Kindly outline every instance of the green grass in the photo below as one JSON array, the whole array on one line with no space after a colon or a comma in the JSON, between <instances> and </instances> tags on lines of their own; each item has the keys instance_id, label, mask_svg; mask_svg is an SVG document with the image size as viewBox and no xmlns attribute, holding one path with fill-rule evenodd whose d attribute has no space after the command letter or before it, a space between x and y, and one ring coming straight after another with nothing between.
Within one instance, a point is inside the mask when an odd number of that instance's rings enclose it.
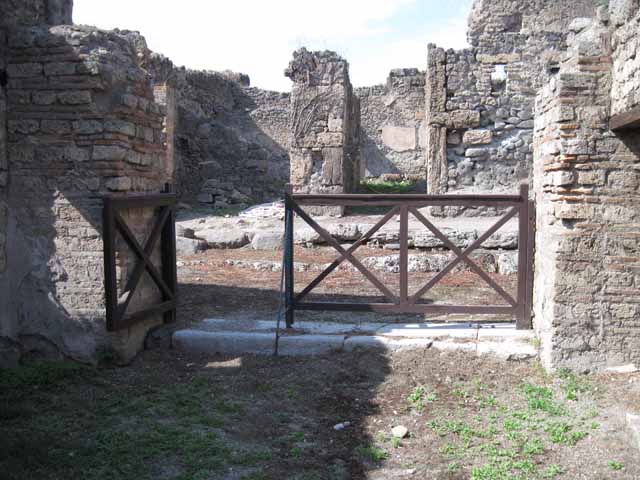
<instances>
[{"instance_id":1,"label":"green grass","mask_svg":"<svg viewBox=\"0 0 640 480\"><path fill-rule=\"evenodd\" d=\"M356 451L363 459L371 461L377 463L381 462L389 458L389 453L383 449L375 445L369 445L359 446Z\"/></svg>"},{"instance_id":2,"label":"green grass","mask_svg":"<svg viewBox=\"0 0 640 480\"><path fill-rule=\"evenodd\" d=\"M359 186L359 192L369 194L405 194L411 192L415 186L415 183L407 180L399 181L388 181L375 179L362 180Z\"/></svg>"}]
</instances>

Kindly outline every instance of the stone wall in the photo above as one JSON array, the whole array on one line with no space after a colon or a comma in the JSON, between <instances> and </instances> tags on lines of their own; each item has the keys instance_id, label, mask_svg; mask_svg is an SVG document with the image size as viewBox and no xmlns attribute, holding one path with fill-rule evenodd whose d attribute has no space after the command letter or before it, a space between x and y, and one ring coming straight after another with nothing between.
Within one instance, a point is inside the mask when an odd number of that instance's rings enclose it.
<instances>
[{"instance_id":1,"label":"stone wall","mask_svg":"<svg viewBox=\"0 0 640 480\"><path fill-rule=\"evenodd\" d=\"M535 95L549 72L553 71L566 44L567 26L574 17L594 15L598 0L583 0L568 2L558 2L554 0L537 0L528 2L476 0L469 18L469 42L473 48L456 51L429 46L426 94L427 139L426 145L428 187L429 193L515 192L519 183L530 178L532 155L533 108Z\"/></svg>"},{"instance_id":2,"label":"stone wall","mask_svg":"<svg viewBox=\"0 0 640 480\"><path fill-rule=\"evenodd\" d=\"M640 106L640 82L638 78L640 74L640 57L637 53L638 47L638 40L637 33L640 26L640 6L638 0L618 0L611 3L611 22L613 30L613 74L612 97L612 115L628 112Z\"/></svg>"},{"instance_id":3,"label":"stone wall","mask_svg":"<svg viewBox=\"0 0 640 480\"><path fill-rule=\"evenodd\" d=\"M568 367L577 370L588 370L640 361L640 278L637 274L640 263L640 178L637 167L640 161L640 137L637 130L616 134L609 130L608 123L611 105L612 67L611 56L618 58L621 52L612 52L606 10L599 10L599 20L578 20L571 25L568 52L558 72L537 98L534 149L534 185L538 214L536 243L535 328L542 341L541 359L547 368Z\"/></svg>"},{"instance_id":4,"label":"stone wall","mask_svg":"<svg viewBox=\"0 0 640 480\"><path fill-rule=\"evenodd\" d=\"M400 174L404 176L422 180L426 177L426 164L424 159L425 137L424 121L425 101L424 89L425 83L425 72L413 69L396 69L391 71L385 85L357 88L355 91L361 103L361 140L363 177L379 177L385 174Z\"/></svg>"},{"instance_id":5,"label":"stone wall","mask_svg":"<svg viewBox=\"0 0 640 480\"><path fill-rule=\"evenodd\" d=\"M294 52L294 57L284 74L293 81L289 117L290 139L290 180L295 192L304 193L324 193L328 194L353 192L359 182L360 164L360 103L355 95L349 78L348 63L334 52L310 52L303 48Z\"/></svg>"},{"instance_id":6,"label":"stone wall","mask_svg":"<svg viewBox=\"0 0 640 480\"><path fill-rule=\"evenodd\" d=\"M193 71L174 67L171 61L146 49L146 44L136 41L145 67L151 74L156 85L171 85L177 109L171 141L174 147L177 175L176 185L183 201L193 205L206 205L218 207L267 201L280 198L289 177L289 160L287 151L289 94L251 88L248 76L232 72ZM134 31L129 36L140 37Z\"/></svg>"},{"instance_id":7,"label":"stone wall","mask_svg":"<svg viewBox=\"0 0 640 480\"><path fill-rule=\"evenodd\" d=\"M102 349L114 351L125 362L140 350L147 330L160 319L152 318L145 323L117 334L106 334L105 325L101 228L102 194L110 192L157 191L169 180L163 126L164 112L154 101L150 78L140 67L135 47L124 34L76 26L65 26L20 28L13 25L8 31L7 73L8 183L7 268L0 275L0 345L13 345L14 353L69 357L83 361L95 361ZM119 240L118 279L121 286L131 269L134 257ZM124 217L135 219L135 232L139 234L152 214L148 211L125 212ZM145 283L136 294L131 308L158 295Z\"/></svg>"}]
</instances>

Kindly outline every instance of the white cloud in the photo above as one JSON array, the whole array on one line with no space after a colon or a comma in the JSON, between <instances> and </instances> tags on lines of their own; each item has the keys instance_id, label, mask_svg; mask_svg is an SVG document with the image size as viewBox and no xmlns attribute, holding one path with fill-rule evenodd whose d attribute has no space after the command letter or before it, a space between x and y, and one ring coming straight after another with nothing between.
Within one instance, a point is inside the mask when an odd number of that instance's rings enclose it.
<instances>
[{"instance_id":1,"label":"white cloud","mask_svg":"<svg viewBox=\"0 0 640 480\"><path fill-rule=\"evenodd\" d=\"M406 38L390 43L370 58L349 57L349 47L389 32L388 20L401 9L412 5L417 0L325 0L321 3L296 0L252 0L238 1L216 0L109 0L75 0L74 17L75 22L96 25L102 28L116 28L138 30L146 37L150 48L169 57L178 65L185 65L190 68L220 70L227 69L248 73L256 86L280 90L288 90L291 82L282 75L294 49L303 45L313 48L328 48L336 50L345 55L352 65L352 76L357 86L382 82L389 69L400 66L413 66L424 68L427 42L433 41L446 46L457 47L465 37L464 26L466 11L453 21L439 29L413 38Z\"/></svg>"}]
</instances>

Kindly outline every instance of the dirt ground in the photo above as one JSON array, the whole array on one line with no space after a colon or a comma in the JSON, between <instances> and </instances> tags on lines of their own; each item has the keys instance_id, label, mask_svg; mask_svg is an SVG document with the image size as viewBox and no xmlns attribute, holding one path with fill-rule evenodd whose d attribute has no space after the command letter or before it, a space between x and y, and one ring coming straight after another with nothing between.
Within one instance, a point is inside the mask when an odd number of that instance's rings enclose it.
<instances>
[{"instance_id":1,"label":"dirt ground","mask_svg":"<svg viewBox=\"0 0 640 480\"><path fill-rule=\"evenodd\" d=\"M262 480L267 479L532 479L555 478L578 479L640 479L640 459L623 428L623 414L628 408L640 409L640 375L545 376L535 363L507 363L473 355L424 349L390 356L375 352L357 352L305 358L244 357L234 358L187 356L175 351L149 351L125 368L97 368L52 364L30 364L16 371L0 371L0 477L7 480L100 479ZM404 439L393 439L391 429L401 424L409 430ZM340 431L333 426L350 422Z\"/></svg>"}]
</instances>

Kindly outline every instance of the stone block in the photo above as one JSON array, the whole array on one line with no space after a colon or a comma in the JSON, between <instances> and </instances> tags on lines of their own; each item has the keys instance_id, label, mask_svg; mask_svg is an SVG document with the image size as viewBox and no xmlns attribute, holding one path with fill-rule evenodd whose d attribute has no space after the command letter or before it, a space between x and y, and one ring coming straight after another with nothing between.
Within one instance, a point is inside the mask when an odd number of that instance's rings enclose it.
<instances>
[{"instance_id":1,"label":"stone block","mask_svg":"<svg viewBox=\"0 0 640 480\"><path fill-rule=\"evenodd\" d=\"M220 249L231 249L240 248L248 244L250 240L246 232L236 228L225 229L227 230L215 229L209 229L198 231L195 235L197 239L201 239L206 241L209 247Z\"/></svg>"},{"instance_id":2,"label":"stone block","mask_svg":"<svg viewBox=\"0 0 640 480\"><path fill-rule=\"evenodd\" d=\"M43 71L43 65L39 63L22 63L20 64L9 64L7 67L7 73L10 78L25 78L38 77L42 75Z\"/></svg>"},{"instance_id":3,"label":"stone block","mask_svg":"<svg viewBox=\"0 0 640 480\"><path fill-rule=\"evenodd\" d=\"M104 131L118 133L132 137L136 137L136 126L132 123L127 121L119 120L106 120L104 123Z\"/></svg>"},{"instance_id":4,"label":"stone block","mask_svg":"<svg viewBox=\"0 0 640 480\"><path fill-rule=\"evenodd\" d=\"M41 131L44 133L54 135L65 135L71 133L71 122L64 120L42 120L41 125Z\"/></svg>"},{"instance_id":5,"label":"stone block","mask_svg":"<svg viewBox=\"0 0 640 480\"><path fill-rule=\"evenodd\" d=\"M87 104L91 103L92 99L91 93L86 90L75 90L70 91L65 91L58 93L58 100L61 104L66 105L78 105Z\"/></svg>"},{"instance_id":6,"label":"stone block","mask_svg":"<svg viewBox=\"0 0 640 480\"><path fill-rule=\"evenodd\" d=\"M469 130L464 133L463 139L463 143L470 145L483 144L490 144L493 138L493 134L491 130Z\"/></svg>"},{"instance_id":7,"label":"stone block","mask_svg":"<svg viewBox=\"0 0 640 480\"><path fill-rule=\"evenodd\" d=\"M34 104L43 106L55 104L57 96L55 92L51 91L35 91L32 96L32 100Z\"/></svg>"},{"instance_id":8,"label":"stone block","mask_svg":"<svg viewBox=\"0 0 640 480\"><path fill-rule=\"evenodd\" d=\"M79 120L73 122L73 127L74 131L80 134L86 135L95 134L103 132L104 128L103 123L97 120Z\"/></svg>"},{"instance_id":9,"label":"stone block","mask_svg":"<svg viewBox=\"0 0 640 480\"><path fill-rule=\"evenodd\" d=\"M468 158L480 159L485 158L489 155L489 150L485 148L468 148L465 152L465 156Z\"/></svg>"},{"instance_id":10,"label":"stone block","mask_svg":"<svg viewBox=\"0 0 640 480\"><path fill-rule=\"evenodd\" d=\"M402 152L415 150L417 145L417 141L416 128L410 127L384 126L382 130L382 139L384 144L391 149L397 152Z\"/></svg>"},{"instance_id":11,"label":"stone block","mask_svg":"<svg viewBox=\"0 0 640 480\"><path fill-rule=\"evenodd\" d=\"M107 180L105 184L106 188L112 191L125 191L130 190L132 186L132 182L131 178L127 177L115 177Z\"/></svg>"},{"instance_id":12,"label":"stone block","mask_svg":"<svg viewBox=\"0 0 640 480\"><path fill-rule=\"evenodd\" d=\"M73 75L77 74L77 63L67 62L56 62L52 63L48 63L44 65L44 71L45 75L50 76Z\"/></svg>"},{"instance_id":13,"label":"stone block","mask_svg":"<svg viewBox=\"0 0 640 480\"><path fill-rule=\"evenodd\" d=\"M123 161L128 153L128 150L122 147L113 145L96 145L93 149L92 159L96 161Z\"/></svg>"}]
</instances>

